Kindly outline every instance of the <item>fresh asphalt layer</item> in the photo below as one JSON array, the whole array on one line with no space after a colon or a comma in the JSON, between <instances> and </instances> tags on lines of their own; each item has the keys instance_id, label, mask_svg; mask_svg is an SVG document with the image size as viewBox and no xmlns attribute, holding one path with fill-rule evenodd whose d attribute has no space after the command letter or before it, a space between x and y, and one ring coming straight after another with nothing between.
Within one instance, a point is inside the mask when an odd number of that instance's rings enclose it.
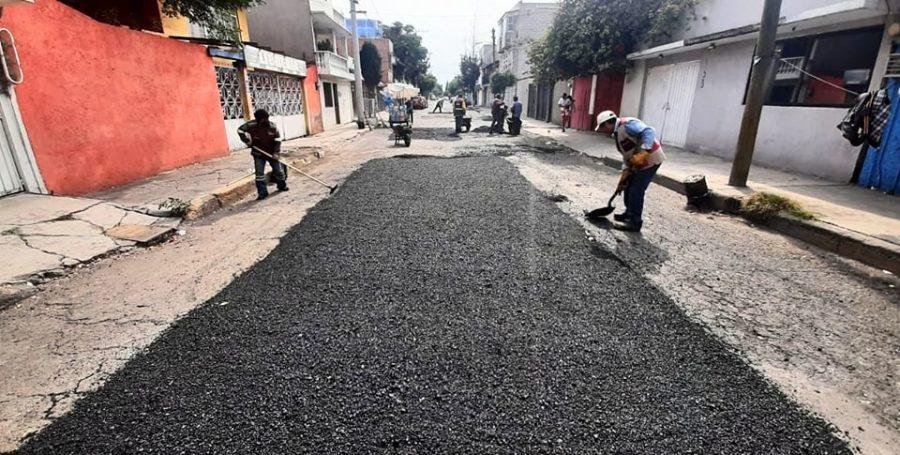
<instances>
[{"instance_id":1,"label":"fresh asphalt layer","mask_svg":"<svg viewBox=\"0 0 900 455\"><path fill-rule=\"evenodd\" d=\"M336 194L318 204L269 255L208 302L188 314L100 388L77 403L74 410L28 441L21 453L573 453L714 453L819 454L850 453L845 443L832 435L832 427L802 410L698 324L691 321L636 271L587 240L582 229L521 177L512 165L497 157L418 158L373 160L351 176Z\"/></svg>"}]
</instances>

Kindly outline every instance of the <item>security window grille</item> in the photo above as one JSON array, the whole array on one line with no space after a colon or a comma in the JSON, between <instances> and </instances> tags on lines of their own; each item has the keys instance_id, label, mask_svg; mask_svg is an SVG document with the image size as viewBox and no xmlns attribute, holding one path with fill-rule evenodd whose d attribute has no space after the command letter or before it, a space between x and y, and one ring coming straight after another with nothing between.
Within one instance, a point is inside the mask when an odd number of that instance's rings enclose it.
<instances>
[{"instance_id":1,"label":"security window grille","mask_svg":"<svg viewBox=\"0 0 900 455\"><path fill-rule=\"evenodd\" d=\"M249 74L249 83L250 93L253 101L254 109L264 109L271 115L298 115L303 113L302 102L302 79L284 76L262 71L255 71Z\"/></svg>"},{"instance_id":2,"label":"security window grille","mask_svg":"<svg viewBox=\"0 0 900 455\"><path fill-rule=\"evenodd\" d=\"M239 73L235 68L223 67L216 67L217 83L220 96L220 106L225 120L238 119L244 118L243 105L239 82Z\"/></svg>"},{"instance_id":3,"label":"security window grille","mask_svg":"<svg viewBox=\"0 0 900 455\"><path fill-rule=\"evenodd\" d=\"M882 36L882 28L878 27L796 38L779 42L777 46L781 53L781 60L776 68L775 79L766 104L780 106L843 107L848 107L852 105L856 97L847 91L860 93L867 90L878 53Z\"/></svg>"}]
</instances>

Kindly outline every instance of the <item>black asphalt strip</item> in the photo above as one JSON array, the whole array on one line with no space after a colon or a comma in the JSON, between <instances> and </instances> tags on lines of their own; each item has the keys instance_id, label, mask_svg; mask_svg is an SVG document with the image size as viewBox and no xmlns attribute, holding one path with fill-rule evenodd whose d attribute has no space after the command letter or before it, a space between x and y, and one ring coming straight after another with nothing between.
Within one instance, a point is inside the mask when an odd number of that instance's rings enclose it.
<instances>
[{"instance_id":1,"label":"black asphalt strip","mask_svg":"<svg viewBox=\"0 0 900 455\"><path fill-rule=\"evenodd\" d=\"M581 227L532 186L506 161L494 157L386 159L369 162L347 180L340 192L316 205L269 256L227 286L220 294L188 314L96 391L79 401L73 410L27 442L21 453L67 454L174 453L555 453L844 454L850 452L828 424L800 409L727 347L684 314L635 270L588 242Z\"/></svg>"}]
</instances>

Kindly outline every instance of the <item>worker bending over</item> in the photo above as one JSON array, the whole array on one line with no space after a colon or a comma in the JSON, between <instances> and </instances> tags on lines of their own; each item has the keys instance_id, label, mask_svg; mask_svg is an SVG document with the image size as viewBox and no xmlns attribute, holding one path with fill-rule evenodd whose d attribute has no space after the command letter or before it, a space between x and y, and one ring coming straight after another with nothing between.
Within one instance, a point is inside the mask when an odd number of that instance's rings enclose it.
<instances>
[{"instance_id":1,"label":"worker bending over","mask_svg":"<svg viewBox=\"0 0 900 455\"><path fill-rule=\"evenodd\" d=\"M613 137L623 158L623 171L616 191L624 192L625 212L614 216L615 222L613 227L620 230L637 232L641 230L643 221L642 217L645 194L665 157L655 129L636 118L624 117L619 119L613 111L605 111L598 114L596 131Z\"/></svg>"}]
</instances>

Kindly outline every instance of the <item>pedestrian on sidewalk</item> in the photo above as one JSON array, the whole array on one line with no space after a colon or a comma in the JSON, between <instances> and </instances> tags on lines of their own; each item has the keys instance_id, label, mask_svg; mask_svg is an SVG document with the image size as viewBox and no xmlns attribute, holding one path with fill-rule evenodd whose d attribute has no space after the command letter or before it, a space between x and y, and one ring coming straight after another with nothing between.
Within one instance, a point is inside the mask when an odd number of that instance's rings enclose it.
<instances>
[{"instance_id":1,"label":"pedestrian on sidewalk","mask_svg":"<svg viewBox=\"0 0 900 455\"><path fill-rule=\"evenodd\" d=\"M521 115L523 111L523 105L519 100L518 96L514 96L512 105L511 110L510 133L515 136L520 134L522 124Z\"/></svg>"},{"instance_id":2,"label":"pedestrian on sidewalk","mask_svg":"<svg viewBox=\"0 0 900 455\"><path fill-rule=\"evenodd\" d=\"M498 133L503 134L503 121L502 114L505 105L500 94L497 94L491 105L491 111L492 121L490 129L490 134Z\"/></svg>"},{"instance_id":3,"label":"pedestrian on sidewalk","mask_svg":"<svg viewBox=\"0 0 900 455\"><path fill-rule=\"evenodd\" d=\"M623 158L623 171L617 190L624 193L625 212L614 216L614 228L619 230L637 232L641 230L643 221L642 217L645 194L665 157L655 129L636 118L624 117L619 119L613 111L605 111L598 114L596 131L606 135L610 135L615 139L617 147Z\"/></svg>"},{"instance_id":4,"label":"pedestrian on sidewalk","mask_svg":"<svg viewBox=\"0 0 900 455\"><path fill-rule=\"evenodd\" d=\"M245 123L238 128L238 134L242 141L251 147L251 154L254 160L255 176L255 182L258 194L257 200L265 199L269 194L266 185L265 167L267 162L272 170L272 175L279 191L287 191L288 189L285 178L284 166L279 160L281 144L279 140L280 134L276 126L269 121L269 113L262 108L254 112L254 120ZM266 156L258 151L257 148L271 156Z\"/></svg>"},{"instance_id":5,"label":"pedestrian on sidewalk","mask_svg":"<svg viewBox=\"0 0 900 455\"><path fill-rule=\"evenodd\" d=\"M558 107L559 105L561 116L562 130L564 133L568 125L569 128L571 124L571 112L573 104L573 100L567 93L563 93L561 97L558 102Z\"/></svg>"}]
</instances>

